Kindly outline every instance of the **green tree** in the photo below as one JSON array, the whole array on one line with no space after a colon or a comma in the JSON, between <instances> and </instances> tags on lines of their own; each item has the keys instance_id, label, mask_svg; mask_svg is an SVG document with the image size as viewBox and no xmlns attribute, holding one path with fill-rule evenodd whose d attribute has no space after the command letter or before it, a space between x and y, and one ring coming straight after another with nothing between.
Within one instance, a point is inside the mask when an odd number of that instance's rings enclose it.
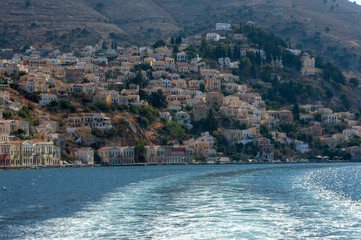
<instances>
[{"instance_id":1,"label":"green tree","mask_svg":"<svg viewBox=\"0 0 361 240\"><path fill-rule=\"evenodd\" d=\"M26 1L25 2L25 8L27 8L31 6L31 2L28 0Z\"/></svg>"},{"instance_id":2,"label":"green tree","mask_svg":"<svg viewBox=\"0 0 361 240\"><path fill-rule=\"evenodd\" d=\"M180 36L178 36L175 41L176 44L178 45L182 43L182 37Z\"/></svg>"},{"instance_id":3,"label":"green tree","mask_svg":"<svg viewBox=\"0 0 361 240\"><path fill-rule=\"evenodd\" d=\"M240 74L249 75L250 73L250 69L251 71L252 64L249 58L247 57L240 59L239 70L240 70Z\"/></svg>"},{"instance_id":4,"label":"green tree","mask_svg":"<svg viewBox=\"0 0 361 240\"><path fill-rule=\"evenodd\" d=\"M354 87L358 87L359 83L359 80L355 78L351 78L349 81L352 86Z\"/></svg>"},{"instance_id":5,"label":"green tree","mask_svg":"<svg viewBox=\"0 0 361 240\"><path fill-rule=\"evenodd\" d=\"M299 121L300 119L300 111L299 106L296 102L296 104L294 104L292 111L294 118L295 121Z\"/></svg>"},{"instance_id":6,"label":"green tree","mask_svg":"<svg viewBox=\"0 0 361 240\"><path fill-rule=\"evenodd\" d=\"M273 71L273 67L269 64L265 64L267 65L262 66L261 73L260 78L261 76L262 81L269 82L271 82L271 75Z\"/></svg>"},{"instance_id":7,"label":"green tree","mask_svg":"<svg viewBox=\"0 0 361 240\"><path fill-rule=\"evenodd\" d=\"M210 109L208 112L208 113L205 123L205 128L210 132L212 132L218 129L218 124L219 124L218 120L214 117L213 109Z\"/></svg>"},{"instance_id":8,"label":"green tree","mask_svg":"<svg viewBox=\"0 0 361 240\"><path fill-rule=\"evenodd\" d=\"M162 90L159 89L157 92L153 92L149 98L149 102L153 107L158 108L166 108L167 106L167 102L166 98L163 93Z\"/></svg>"},{"instance_id":9,"label":"green tree","mask_svg":"<svg viewBox=\"0 0 361 240\"><path fill-rule=\"evenodd\" d=\"M323 76L324 80L329 81L333 80L334 81L341 84L345 84L346 81L344 76L340 70L335 66L329 62L327 62L323 71Z\"/></svg>"},{"instance_id":10,"label":"green tree","mask_svg":"<svg viewBox=\"0 0 361 240\"><path fill-rule=\"evenodd\" d=\"M230 47L228 47L227 56L229 58L233 59L233 57L232 52Z\"/></svg>"},{"instance_id":11,"label":"green tree","mask_svg":"<svg viewBox=\"0 0 361 240\"><path fill-rule=\"evenodd\" d=\"M350 106L350 101L348 97L344 92L340 97L341 101L342 101L342 105L345 110L349 110Z\"/></svg>"},{"instance_id":12,"label":"green tree","mask_svg":"<svg viewBox=\"0 0 361 240\"><path fill-rule=\"evenodd\" d=\"M153 48L156 48L166 46L166 42L162 39L157 40L153 45Z\"/></svg>"},{"instance_id":13,"label":"green tree","mask_svg":"<svg viewBox=\"0 0 361 240\"><path fill-rule=\"evenodd\" d=\"M262 135L263 136L266 138L270 139L272 138L269 132L267 125L263 124L260 126L260 132Z\"/></svg>"},{"instance_id":14,"label":"green tree","mask_svg":"<svg viewBox=\"0 0 361 240\"><path fill-rule=\"evenodd\" d=\"M21 139L24 137L22 136L26 133L23 129L19 129L15 131L14 130L13 135L14 135Z\"/></svg>"},{"instance_id":15,"label":"green tree","mask_svg":"<svg viewBox=\"0 0 361 240\"><path fill-rule=\"evenodd\" d=\"M145 143L143 141L139 140L137 145L134 147L135 159L136 162L139 163L145 162L145 156L144 158L145 148Z\"/></svg>"},{"instance_id":16,"label":"green tree","mask_svg":"<svg viewBox=\"0 0 361 240\"><path fill-rule=\"evenodd\" d=\"M205 92L206 88L205 90L205 84L204 83L200 83L199 87L201 92Z\"/></svg>"},{"instance_id":17,"label":"green tree","mask_svg":"<svg viewBox=\"0 0 361 240\"><path fill-rule=\"evenodd\" d=\"M236 45L234 46L233 55L234 60L235 59L239 59L240 57L240 50L238 46Z\"/></svg>"},{"instance_id":18,"label":"green tree","mask_svg":"<svg viewBox=\"0 0 361 240\"><path fill-rule=\"evenodd\" d=\"M319 113L315 113L313 116L315 121L321 122L322 120L322 115Z\"/></svg>"},{"instance_id":19,"label":"green tree","mask_svg":"<svg viewBox=\"0 0 361 240\"><path fill-rule=\"evenodd\" d=\"M104 101L97 101L94 105L101 111L108 112L110 110L110 106Z\"/></svg>"},{"instance_id":20,"label":"green tree","mask_svg":"<svg viewBox=\"0 0 361 240\"><path fill-rule=\"evenodd\" d=\"M135 77L131 80L131 82L139 86L140 89L144 87L145 87L146 84L145 79L143 75L141 70L138 70Z\"/></svg>"},{"instance_id":21,"label":"green tree","mask_svg":"<svg viewBox=\"0 0 361 240\"><path fill-rule=\"evenodd\" d=\"M7 120L12 118L12 114L13 116L12 112L8 111L4 111L6 112L3 112L3 118Z\"/></svg>"}]
</instances>

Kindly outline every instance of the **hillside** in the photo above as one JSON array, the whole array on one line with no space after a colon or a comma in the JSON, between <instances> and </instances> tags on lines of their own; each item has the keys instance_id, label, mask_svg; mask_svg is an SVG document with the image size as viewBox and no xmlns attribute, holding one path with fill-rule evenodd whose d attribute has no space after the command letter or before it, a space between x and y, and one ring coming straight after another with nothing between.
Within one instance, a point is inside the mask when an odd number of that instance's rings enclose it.
<instances>
[{"instance_id":1,"label":"hillside","mask_svg":"<svg viewBox=\"0 0 361 240\"><path fill-rule=\"evenodd\" d=\"M360 67L361 41L360 21L361 15L361 6L357 5L346 0L281 0L275 1L265 0L243 1L229 0L218 1L212 0L141 0L137 1L119 0L88 0L76 1L72 0L58 1L51 0L47 1L19 0L10 1L0 0L0 5L5 7L0 8L0 48L5 47L19 48L24 45L37 45L43 48L45 43L58 47L75 46L83 44L93 44L100 39L105 39L109 37L109 33L114 33L111 38L124 43L148 44L159 38L167 38L171 35L190 35L197 34L214 26L216 22L229 22L237 24L250 20L284 38L294 47L319 55L338 64L345 70L359 71Z\"/></svg>"},{"instance_id":2,"label":"hillside","mask_svg":"<svg viewBox=\"0 0 361 240\"><path fill-rule=\"evenodd\" d=\"M149 143L158 144L161 142L161 137L155 132L164 125L156 121L145 128L141 123L141 117L136 115L134 111L129 111L125 108L118 109L116 108L107 108L103 110L107 117L111 117L113 126L114 126L113 133L105 133L95 136L98 138L100 147L108 144L117 143L127 145L135 145L140 141ZM23 116L19 116L19 114L15 112L11 113L12 118L17 120L20 119L28 121L33 125L41 116L48 115L52 120L57 121L60 125L60 127L65 127L64 119L66 119L72 114L84 112L84 107L82 104L79 96L74 97L72 103L74 104L70 104L66 107L75 107L77 111L72 111L68 109L64 109L60 110L56 108L42 108L38 103L28 100L23 97L24 93L21 91L7 87L1 89L8 92L11 94L11 101L20 103L24 110L26 108L29 114L27 117ZM144 114L147 115L148 111Z\"/></svg>"},{"instance_id":3,"label":"hillside","mask_svg":"<svg viewBox=\"0 0 361 240\"><path fill-rule=\"evenodd\" d=\"M303 156L310 158L320 154L331 157L349 159L351 154L341 149L361 145L360 109L361 86L359 79L344 73L334 64L318 59L314 67L308 67L314 56L290 50L287 41L260 28L241 26L229 32L226 39L218 41L197 40L187 39L190 43L181 55L188 55L185 61L180 60L160 72L157 65L150 65L144 48L131 47L117 49L112 62L99 64L96 69L90 70L95 75L112 66L116 67L102 78L94 81L91 74L83 75L78 79L69 79L66 74L54 84L44 73L48 69L40 67L32 67L38 71L8 75L4 70L2 78L4 84L10 83L9 87L2 86L2 99L9 99L6 106L11 105L10 101L17 102L18 109L7 107L3 114L5 120L23 120L29 122L32 130L26 128L12 132L22 139L45 138L54 132L68 134L62 158L70 161L72 157L72 148L90 146L97 150L104 147L115 146L134 146L135 163L147 161L145 155L146 145L161 145L177 149L179 145L190 146L197 152L188 158L183 159L207 162L210 158L215 161L220 156L228 156L234 159L268 161L275 159L288 159ZM168 56L175 57L183 43L179 41L162 42L155 51L163 51L166 45L169 50ZM118 56L139 56L139 61L133 63L132 69L122 72L120 67L124 62ZM209 141L215 142L211 149L196 149L196 144ZM263 140L271 151L263 152L258 142ZM63 64L56 64L70 74L70 67ZM48 115L53 122L48 122L42 116ZM99 154L98 161L109 161ZM99 50L93 50L94 57L99 54ZM242 33L242 42L237 38ZM33 85L41 87L30 89ZM60 52L56 58L62 58ZM246 138L243 131L248 132ZM86 68L80 71L85 73ZM169 86L163 87L168 82Z\"/></svg>"},{"instance_id":4,"label":"hillside","mask_svg":"<svg viewBox=\"0 0 361 240\"><path fill-rule=\"evenodd\" d=\"M111 0L107 1L91 0L83 0L86 4L107 18L111 20L111 22L123 29L134 39L144 43L162 36L166 36L172 33L174 34L180 31L178 24L168 13L166 8L162 8L150 0L140 0L136 1L122 0Z\"/></svg>"},{"instance_id":5,"label":"hillside","mask_svg":"<svg viewBox=\"0 0 361 240\"><path fill-rule=\"evenodd\" d=\"M210 0L198 2L173 0L169 1L163 0L153 0L156 2L170 13L186 33L195 34L208 28L213 27L215 22L230 22L236 24L250 20L256 22L258 26L263 27L272 32L282 37L292 44L293 47L311 51L316 55L320 55L339 64L344 69L356 71L360 70L359 56L361 52L361 27L359 23L361 16L361 6L357 5L346 0L330 0L326 3L322 0L288 0L268 1L264 0L244 1L224 0L226 1L214 1Z\"/></svg>"},{"instance_id":6,"label":"hillside","mask_svg":"<svg viewBox=\"0 0 361 240\"><path fill-rule=\"evenodd\" d=\"M68 45L74 46L88 44L94 44L100 39L108 37L110 32L121 34L125 33L117 26L110 23L108 19L91 8L86 6L82 1L65 0L63 1L30 1L18 0L8 1L0 0L0 19L0 47L7 47L20 48L25 45L34 45L41 48L45 48L54 46L59 48Z\"/></svg>"}]
</instances>

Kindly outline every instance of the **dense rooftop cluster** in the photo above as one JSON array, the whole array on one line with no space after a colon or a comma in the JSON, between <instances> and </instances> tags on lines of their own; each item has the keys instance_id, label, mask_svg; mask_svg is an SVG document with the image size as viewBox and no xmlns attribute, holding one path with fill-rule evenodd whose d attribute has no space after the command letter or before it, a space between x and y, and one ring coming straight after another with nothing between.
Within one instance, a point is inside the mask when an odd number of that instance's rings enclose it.
<instances>
[{"instance_id":1,"label":"dense rooftop cluster","mask_svg":"<svg viewBox=\"0 0 361 240\"><path fill-rule=\"evenodd\" d=\"M335 112L322 101L321 96L313 97L314 89L305 83L323 78L333 84L346 84L346 78L333 64L317 62L315 57L295 49L290 49L283 40L255 28L254 22L248 22L243 27L236 27L220 22L213 31L186 39L180 37L157 41L152 47L119 47L112 42L101 42L95 46L88 46L70 53L62 53L56 50L43 51L30 48L24 53L15 54L9 59L0 60L0 77L2 82L0 96L1 111L0 122L0 166L59 165L79 161L86 164L100 163L118 165L144 162L158 164L173 164L199 162L264 161L289 161L296 159L327 158L361 160L361 129L359 112L343 111ZM346 104L348 99L341 96L342 104Z\"/></svg>"}]
</instances>

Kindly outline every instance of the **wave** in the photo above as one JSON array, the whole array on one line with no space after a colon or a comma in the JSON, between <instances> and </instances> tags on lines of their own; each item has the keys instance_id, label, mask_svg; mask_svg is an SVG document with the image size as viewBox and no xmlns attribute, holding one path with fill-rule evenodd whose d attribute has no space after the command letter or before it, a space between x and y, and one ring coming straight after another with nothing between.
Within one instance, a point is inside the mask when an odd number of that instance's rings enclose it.
<instances>
[{"instance_id":1,"label":"wave","mask_svg":"<svg viewBox=\"0 0 361 240\"><path fill-rule=\"evenodd\" d=\"M216 168L201 172L183 173L130 184L106 195L101 201L89 204L81 211L76 213L71 217L51 219L23 229L23 237L29 239L305 239L314 238L325 239L344 238L351 239L361 235L361 219L359 202L321 186L327 186L328 181L326 176L337 175L339 179L347 179L341 177L343 172L349 169L342 166L330 168L311 166L285 167L250 167L251 169L241 167L218 170Z\"/></svg>"}]
</instances>

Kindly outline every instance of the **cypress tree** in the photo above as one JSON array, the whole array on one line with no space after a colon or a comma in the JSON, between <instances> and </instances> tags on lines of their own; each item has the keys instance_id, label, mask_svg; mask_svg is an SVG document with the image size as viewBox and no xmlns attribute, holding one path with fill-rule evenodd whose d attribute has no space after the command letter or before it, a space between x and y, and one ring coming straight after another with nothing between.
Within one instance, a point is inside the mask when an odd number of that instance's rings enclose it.
<instances>
[{"instance_id":1,"label":"cypress tree","mask_svg":"<svg viewBox=\"0 0 361 240\"><path fill-rule=\"evenodd\" d=\"M293 108L292 112L294 116L294 120L299 121L300 119L300 113L298 104L296 103L293 107Z\"/></svg>"},{"instance_id":2,"label":"cypress tree","mask_svg":"<svg viewBox=\"0 0 361 240\"><path fill-rule=\"evenodd\" d=\"M175 41L176 44L178 45L182 43L182 37L178 36Z\"/></svg>"},{"instance_id":3,"label":"cypress tree","mask_svg":"<svg viewBox=\"0 0 361 240\"><path fill-rule=\"evenodd\" d=\"M240 57L240 50L236 44L234 47L233 55L234 59L239 59Z\"/></svg>"},{"instance_id":4,"label":"cypress tree","mask_svg":"<svg viewBox=\"0 0 361 240\"><path fill-rule=\"evenodd\" d=\"M227 57L231 58L232 59L233 59L232 52L230 47L228 47Z\"/></svg>"}]
</instances>

